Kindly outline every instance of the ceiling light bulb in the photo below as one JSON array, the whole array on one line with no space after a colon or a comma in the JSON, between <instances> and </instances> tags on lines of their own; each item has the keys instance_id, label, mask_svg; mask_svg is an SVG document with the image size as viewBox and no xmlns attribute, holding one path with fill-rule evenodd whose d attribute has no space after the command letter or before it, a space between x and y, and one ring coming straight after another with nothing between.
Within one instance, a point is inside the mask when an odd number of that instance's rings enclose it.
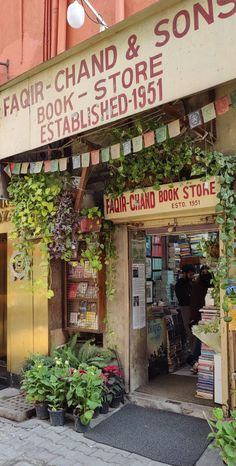
<instances>
[{"instance_id":1,"label":"ceiling light bulb","mask_svg":"<svg viewBox=\"0 0 236 466\"><path fill-rule=\"evenodd\" d=\"M67 13L67 20L69 25L73 28L77 29L83 26L85 19L85 12L83 6L76 0L68 6Z\"/></svg>"}]
</instances>

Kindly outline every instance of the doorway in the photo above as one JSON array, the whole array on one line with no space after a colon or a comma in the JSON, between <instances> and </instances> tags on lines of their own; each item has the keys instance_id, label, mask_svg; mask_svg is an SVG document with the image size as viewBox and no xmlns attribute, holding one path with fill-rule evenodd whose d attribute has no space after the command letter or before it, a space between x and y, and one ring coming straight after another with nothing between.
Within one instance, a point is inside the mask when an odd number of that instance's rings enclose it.
<instances>
[{"instance_id":1,"label":"doorway","mask_svg":"<svg viewBox=\"0 0 236 466\"><path fill-rule=\"evenodd\" d=\"M7 378L7 234L0 234L0 390L6 384Z\"/></svg>"},{"instance_id":2,"label":"doorway","mask_svg":"<svg viewBox=\"0 0 236 466\"><path fill-rule=\"evenodd\" d=\"M201 268L204 264L213 268L217 261L208 264L201 247L208 242L215 245L219 245L219 235L214 226L186 227L180 231L154 228L146 231L146 271L145 275L146 283L145 299L146 305L146 346L143 352L146 357L146 381L144 376L141 384L135 388L136 392L170 401L210 406L214 406L214 352L202 344L198 367L195 371L189 361L191 350L179 303L175 291L175 285L180 280L183 267L190 264L194 271L194 280L198 280ZM217 316L217 310L213 305L206 306L200 316L203 321ZM136 359L136 373L142 373ZM145 333L143 328L142 334L143 338ZM131 361L135 359L131 357Z\"/></svg>"}]
</instances>

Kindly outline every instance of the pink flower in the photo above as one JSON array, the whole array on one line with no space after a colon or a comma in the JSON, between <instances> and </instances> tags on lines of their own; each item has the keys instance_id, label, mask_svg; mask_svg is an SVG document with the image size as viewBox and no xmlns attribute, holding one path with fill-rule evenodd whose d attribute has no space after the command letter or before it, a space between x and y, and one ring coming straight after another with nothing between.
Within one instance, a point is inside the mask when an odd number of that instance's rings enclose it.
<instances>
[{"instance_id":1,"label":"pink flower","mask_svg":"<svg viewBox=\"0 0 236 466\"><path fill-rule=\"evenodd\" d=\"M87 374L87 372L86 371L81 369L80 371L79 369L79 373L82 374Z\"/></svg>"}]
</instances>

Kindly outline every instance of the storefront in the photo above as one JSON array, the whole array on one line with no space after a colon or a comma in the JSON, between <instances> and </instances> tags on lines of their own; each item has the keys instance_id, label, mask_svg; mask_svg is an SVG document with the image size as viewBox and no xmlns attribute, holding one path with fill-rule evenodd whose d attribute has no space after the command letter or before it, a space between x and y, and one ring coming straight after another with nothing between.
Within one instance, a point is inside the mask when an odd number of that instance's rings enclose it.
<instances>
[{"instance_id":1,"label":"storefront","mask_svg":"<svg viewBox=\"0 0 236 466\"><path fill-rule=\"evenodd\" d=\"M207 262L201 255L199 244L205 238L214 238L217 244L219 240L219 229L215 221L215 209L219 187L218 180L213 178L206 182L197 180L161 186L160 190L156 191L151 188L144 191L133 191L115 199L105 198L105 217L116 223L127 223L129 231L129 262L130 292L130 391L137 390L138 397L152 396L166 407L165 401L181 406L181 402L185 402L191 411L191 404L208 404L205 400L214 400L213 373L213 352L206 357L202 356L202 374L199 370L199 380L190 373L190 366L186 365L186 359L183 322L179 318L179 307L174 290L181 268L188 263L195 267L195 273L199 275L200 267ZM218 396L215 389L216 403L222 403L222 392ZM219 311L213 306L209 311L212 318ZM222 389L222 384L218 379L216 385ZM206 370L211 370L207 381ZM207 367L207 358L212 359Z\"/></svg>"},{"instance_id":2,"label":"storefront","mask_svg":"<svg viewBox=\"0 0 236 466\"><path fill-rule=\"evenodd\" d=\"M210 141L211 147L229 153L236 149L235 131L235 73L232 67L232 57L234 52L236 11L229 2L200 2L161 0L149 8L34 69L1 87L1 127L0 136L1 158L5 168L18 175L34 173L62 171L69 167L73 174L80 177L80 185L77 191L75 205L79 210L90 171L89 186L103 182L97 197L103 197L104 181L109 172L107 162L119 160L121 150L120 141L112 139L112 130L134 125L135 115L168 128L169 138L181 137L189 128L199 140L202 147ZM116 294L113 302L107 304L107 318L114 333L112 338L121 355L128 389L132 391L146 382L148 373L147 362L147 336L146 303L146 283L143 292L145 315L140 315L140 303L131 299L133 282L131 262L132 242L137 234L144 245L146 241L146 235L161 238L155 245L159 253L173 243L170 238L174 236L216 232L215 215L216 196L219 189L217 181L213 179L206 183L200 180L170 187L168 183L159 190L148 188L144 195L142 189L121 196L105 198L105 215L117 225L115 233L118 254L117 269L123 271L116 277ZM41 351L47 353L52 344L63 344L75 323L72 309L67 311L66 293L73 293L74 288L64 283L61 264L56 263L52 266L55 296L48 305L46 293L40 298L28 291L21 291L17 279L13 282L9 271L7 294L7 338L8 370L16 373L29 351ZM222 321L221 345L222 353L223 404L228 405L230 385L235 363L229 356L229 327ZM94 333L104 333L109 345L109 332L104 332L104 320L105 309L104 294L98 305L101 310L98 323L94 306L89 308ZM122 156L138 155L146 136L140 131L123 149ZM160 268L160 261L156 260L151 274L157 277L170 267ZM13 253L11 242L8 238L8 264ZM233 349L235 336L231 326L230 343ZM5 223L0 227L1 235L9 232ZM35 277L37 276L38 256L35 252ZM215 109L213 102L222 98ZM104 174L98 171L104 163ZM150 259L163 259L159 254ZM165 176L158 184L165 184ZM145 144L156 145L154 140ZM20 306L24 302L24 312ZM5 349L1 352L5 358Z\"/></svg>"}]
</instances>

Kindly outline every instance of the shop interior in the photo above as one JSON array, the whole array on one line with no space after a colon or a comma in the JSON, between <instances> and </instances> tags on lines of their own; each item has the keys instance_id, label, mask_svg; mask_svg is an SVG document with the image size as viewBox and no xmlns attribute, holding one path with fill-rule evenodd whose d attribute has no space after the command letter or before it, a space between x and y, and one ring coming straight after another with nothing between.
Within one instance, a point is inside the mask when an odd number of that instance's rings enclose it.
<instances>
[{"instance_id":1,"label":"shop interior","mask_svg":"<svg viewBox=\"0 0 236 466\"><path fill-rule=\"evenodd\" d=\"M215 231L209 231L202 229L202 231L191 231L183 233L171 232L164 234L153 231L146 233L146 304L147 326L147 346L149 381L147 385L142 386L137 390L143 393L171 400L181 401L212 406L215 402L219 401L214 391L214 352L202 342L201 347L201 354L198 361L198 371L193 371L191 365L187 363L189 352L189 346L175 291L175 285L181 277L181 270L184 265L189 264L194 267L193 281L197 279L202 265L208 265L214 268L214 263L208 264L202 246L208 241L216 247L216 255L219 254L219 234ZM213 318L217 313L214 302L205 300L206 305L200 314L203 321Z\"/></svg>"}]
</instances>

